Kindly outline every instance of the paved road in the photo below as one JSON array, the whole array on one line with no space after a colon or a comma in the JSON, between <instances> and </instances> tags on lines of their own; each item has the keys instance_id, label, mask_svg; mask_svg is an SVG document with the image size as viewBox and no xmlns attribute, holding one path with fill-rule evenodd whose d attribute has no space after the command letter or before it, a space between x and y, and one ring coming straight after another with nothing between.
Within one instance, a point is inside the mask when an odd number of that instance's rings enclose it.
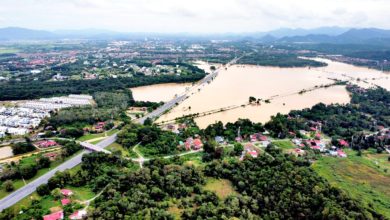
<instances>
[{"instance_id":1,"label":"paved road","mask_svg":"<svg viewBox=\"0 0 390 220\"><path fill-rule=\"evenodd\" d=\"M82 156L91 151L83 150L82 152L63 163L40 177L21 188L12 193L6 197L0 200L0 211L13 205L35 191L37 187L45 183L53 176L54 176L57 171L63 171L67 169L71 169L81 163ZM100 148L104 148L115 142L116 138L116 134L115 134L108 137L104 140L95 145L95 146Z\"/></svg>"}]
</instances>

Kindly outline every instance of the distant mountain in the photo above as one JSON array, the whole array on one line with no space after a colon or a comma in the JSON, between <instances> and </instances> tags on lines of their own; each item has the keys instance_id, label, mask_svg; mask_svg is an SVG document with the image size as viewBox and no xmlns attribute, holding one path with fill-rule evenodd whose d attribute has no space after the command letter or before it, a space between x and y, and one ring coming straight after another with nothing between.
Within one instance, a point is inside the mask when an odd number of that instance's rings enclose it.
<instances>
[{"instance_id":1,"label":"distant mountain","mask_svg":"<svg viewBox=\"0 0 390 220\"><path fill-rule=\"evenodd\" d=\"M36 40L51 39L56 37L56 35L50 32L46 31L28 29L24 28L14 27L9 27L5 28L0 28L0 40Z\"/></svg>"},{"instance_id":2,"label":"distant mountain","mask_svg":"<svg viewBox=\"0 0 390 220\"><path fill-rule=\"evenodd\" d=\"M277 38L270 34L268 34L264 36L259 39L261 42L266 43L270 43L275 41L279 38Z\"/></svg>"},{"instance_id":3,"label":"distant mountain","mask_svg":"<svg viewBox=\"0 0 390 220\"><path fill-rule=\"evenodd\" d=\"M364 28L362 29L351 29L341 34L335 36L327 35L312 34L301 36L297 36L285 37L277 40L278 42L285 43L327 43L350 44L377 44L390 43L390 30L377 29L373 28Z\"/></svg>"},{"instance_id":4,"label":"distant mountain","mask_svg":"<svg viewBox=\"0 0 390 220\"><path fill-rule=\"evenodd\" d=\"M271 35L277 38L290 37L295 36L316 35L325 35L334 36L339 35L349 30L349 28L339 27L320 27L318 28L311 29L307 29L297 28L298 29L284 28L278 29L271 31L270 31L265 34Z\"/></svg>"},{"instance_id":5,"label":"distant mountain","mask_svg":"<svg viewBox=\"0 0 390 220\"><path fill-rule=\"evenodd\" d=\"M386 30L373 28L365 28L363 29L351 29L348 31L338 36L339 40L350 41L356 41L354 42L365 41L371 39L379 39L390 38L390 30Z\"/></svg>"}]
</instances>

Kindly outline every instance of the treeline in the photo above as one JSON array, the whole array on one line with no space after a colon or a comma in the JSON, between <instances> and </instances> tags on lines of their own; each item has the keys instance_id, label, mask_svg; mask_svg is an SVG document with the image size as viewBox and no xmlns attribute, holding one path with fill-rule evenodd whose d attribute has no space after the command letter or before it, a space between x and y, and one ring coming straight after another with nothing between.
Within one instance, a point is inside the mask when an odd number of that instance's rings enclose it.
<instances>
[{"instance_id":1,"label":"treeline","mask_svg":"<svg viewBox=\"0 0 390 220\"><path fill-rule=\"evenodd\" d=\"M257 52L243 57L237 62L240 64L248 64L266 66L289 67L320 67L325 66L328 64L321 62L320 62L313 60L299 58L298 55L291 53L277 53L269 52L271 53L263 52Z\"/></svg>"},{"instance_id":2,"label":"treeline","mask_svg":"<svg viewBox=\"0 0 390 220\"><path fill-rule=\"evenodd\" d=\"M96 92L107 91L113 91L127 89L133 87L155 84L162 83L174 83L193 82L202 79L205 75L204 70L193 73L179 76L175 75L144 76L102 79L82 80L70 80L60 81L40 82L36 81L26 82L16 82L14 81L0 84L0 101L7 100L20 100L63 95L74 94L92 94Z\"/></svg>"},{"instance_id":3,"label":"treeline","mask_svg":"<svg viewBox=\"0 0 390 220\"><path fill-rule=\"evenodd\" d=\"M178 150L179 141L184 140L181 137L169 131L162 130L158 127L154 126L147 126L131 124L123 128L121 132L118 134L118 138L117 142L121 144L125 147L129 149L138 144L140 144L139 148L145 156L155 156L171 154L177 152Z\"/></svg>"}]
</instances>

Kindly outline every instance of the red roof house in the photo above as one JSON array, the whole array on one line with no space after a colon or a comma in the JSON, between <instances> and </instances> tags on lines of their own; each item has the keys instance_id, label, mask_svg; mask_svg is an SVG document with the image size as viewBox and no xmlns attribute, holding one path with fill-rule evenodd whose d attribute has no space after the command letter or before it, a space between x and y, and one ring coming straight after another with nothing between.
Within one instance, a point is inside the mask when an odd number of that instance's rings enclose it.
<instances>
[{"instance_id":1,"label":"red roof house","mask_svg":"<svg viewBox=\"0 0 390 220\"><path fill-rule=\"evenodd\" d=\"M269 139L267 137L262 135L262 137L261 135L259 139L261 140L259 141L267 141Z\"/></svg>"},{"instance_id":2,"label":"red roof house","mask_svg":"<svg viewBox=\"0 0 390 220\"><path fill-rule=\"evenodd\" d=\"M73 193L71 190L67 189L61 189L60 191L62 195L66 196L70 196L74 194Z\"/></svg>"},{"instance_id":3,"label":"red roof house","mask_svg":"<svg viewBox=\"0 0 390 220\"><path fill-rule=\"evenodd\" d=\"M44 148L46 148L58 145L56 141L50 140L42 140L44 141L40 141L36 143L39 147Z\"/></svg>"},{"instance_id":4,"label":"red roof house","mask_svg":"<svg viewBox=\"0 0 390 220\"><path fill-rule=\"evenodd\" d=\"M252 150L248 152L253 158L257 158L258 156L258 152L254 150Z\"/></svg>"},{"instance_id":5,"label":"red roof house","mask_svg":"<svg viewBox=\"0 0 390 220\"><path fill-rule=\"evenodd\" d=\"M194 146L194 149L197 150L201 148L202 146L203 148L203 145L202 141L198 138L196 140L195 138L193 142Z\"/></svg>"},{"instance_id":6,"label":"red roof house","mask_svg":"<svg viewBox=\"0 0 390 220\"><path fill-rule=\"evenodd\" d=\"M348 147L349 146L348 142L342 139L339 140L339 145L344 147Z\"/></svg>"},{"instance_id":7,"label":"red roof house","mask_svg":"<svg viewBox=\"0 0 390 220\"><path fill-rule=\"evenodd\" d=\"M52 213L48 215L43 216L43 220L57 220L64 219L64 215L62 210L54 213Z\"/></svg>"},{"instance_id":8,"label":"red roof house","mask_svg":"<svg viewBox=\"0 0 390 220\"><path fill-rule=\"evenodd\" d=\"M67 198L63 199L61 199L61 203L63 206L67 205L71 203L71 200Z\"/></svg>"}]
</instances>

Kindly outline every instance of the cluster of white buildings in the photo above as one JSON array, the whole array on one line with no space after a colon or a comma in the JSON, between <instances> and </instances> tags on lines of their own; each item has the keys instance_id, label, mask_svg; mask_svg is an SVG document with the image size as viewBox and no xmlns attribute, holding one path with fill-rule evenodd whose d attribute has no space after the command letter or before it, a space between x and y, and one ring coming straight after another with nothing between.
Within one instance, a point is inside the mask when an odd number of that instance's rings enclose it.
<instances>
[{"instance_id":1,"label":"cluster of white buildings","mask_svg":"<svg viewBox=\"0 0 390 220\"><path fill-rule=\"evenodd\" d=\"M92 96L86 95L70 95L68 96L58 97L46 98L42 98L38 100L35 100L29 101L19 104L20 107L36 109L47 110L57 110L62 108L66 108L74 106L78 106L91 105L93 101L93 100Z\"/></svg>"},{"instance_id":2,"label":"cluster of white buildings","mask_svg":"<svg viewBox=\"0 0 390 220\"><path fill-rule=\"evenodd\" d=\"M24 102L17 104L17 107L8 107L0 106L0 138L5 136L6 134L17 135L24 135L28 133L32 129L38 127L42 119L46 117L50 117L50 112L56 110L69 107L78 106L90 105L94 102L92 96L86 95L71 95L67 96L48 98L42 98L38 100L33 100Z\"/></svg>"}]
</instances>

